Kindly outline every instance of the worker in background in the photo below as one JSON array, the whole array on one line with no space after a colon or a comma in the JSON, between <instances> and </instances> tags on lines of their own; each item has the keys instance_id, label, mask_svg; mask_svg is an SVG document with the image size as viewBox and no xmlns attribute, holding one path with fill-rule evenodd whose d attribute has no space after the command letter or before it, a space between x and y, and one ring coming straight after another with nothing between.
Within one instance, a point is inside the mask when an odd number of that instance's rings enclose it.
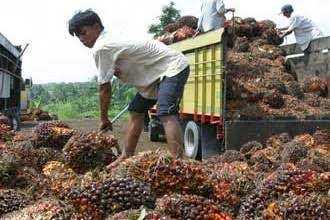
<instances>
[{"instance_id":1,"label":"worker in background","mask_svg":"<svg viewBox=\"0 0 330 220\"><path fill-rule=\"evenodd\" d=\"M225 13L230 12L234 12L235 10L234 8L230 8L226 9L225 8L224 2L221 0L204 0L201 7L201 14L198 21L197 34L200 33L207 32L213 30L218 29L222 27L226 19L225 17Z\"/></svg>"},{"instance_id":2,"label":"worker in background","mask_svg":"<svg viewBox=\"0 0 330 220\"><path fill-rule=\"evenodd\" d=\"M145 113L147 111L157 103L157 114L164 128L169 151L173 158L182 158L183 150L183 137L182 132L178 118L179 103L183 93L184 86L189 75L189 68L188 61L184 55L180 52L170 48L159 41L153 40L134 42L114 41L104 29L101 20L97 14L91 10L76 13L69 21L69 32L72 36L76 36L85 46L92 49L94 58L98 72L99 94L101 116L100 131L109 129L112 130L112 124L108 116L108 111L110 107L112 94L111 85L111 80L114 75L121 80L136 87L138 92L129 105L128 109L129 113L129 119L122 154L117 160L108 166L110 169L116 166L123 160L134 155L138 140L143 129Z\"/></svg>"},{"instance_id":3,"label":"worker in background","mask_svg":"<svg viewBox=\"0 0 330 220\"><path fill-rule=\"evenodd\" d=\"M281 8L281 12L285 17L289 18L289 23L288 27L278 29L282 38L294 32L297 44L299 45L302 51L306 52L310 44L311 40L315 38L322 37L322 33L321 31L310 19L303 16L297 15L292 15L294 11L292 5L288 4L289 5L285 5Z\"/></svg>"}]
</instances>

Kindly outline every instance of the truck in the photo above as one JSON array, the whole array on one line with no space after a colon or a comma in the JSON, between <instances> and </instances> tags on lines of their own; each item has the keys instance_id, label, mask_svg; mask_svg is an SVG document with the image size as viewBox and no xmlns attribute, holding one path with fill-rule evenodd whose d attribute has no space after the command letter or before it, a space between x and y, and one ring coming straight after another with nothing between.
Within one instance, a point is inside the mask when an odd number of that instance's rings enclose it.
<instances>
[{"instance_id":1,"label":"truck","mask_svg":"<svg viewBox=\"0 0 330 220\"><path fill-rule=\"evenodd\" d=\"M226 91L227 83L226 76L227 66L226 68L227 37L225 29L220 29L172 44L169 46L182 52L188 58L191 72L185 87L184 93L180 105L179 117L184 133L184 149L186 156L196 159L204 159L222 152L226 150L238 150L245 143L254 140L264 143L271 135L285 132L292 136L303 133L311 133L319 129L330 129L330 120L308 120L286 119L266 120L260 119L234 120L226 116ZM317 39L312 41L310 47L311 54L307 55L302 53L296 44L284 46L283 49L290 55L294 56L288 60L291 66L298 76L298 80L301 81L308 75L316 75L328 80L328 84L330 87L330 57L329 52L324 50L330 48L330 37ZM164 140L164 131L156 115L156 110L154 107L150 112L150 118L149 131L151 141L155 141Z\"/></svg>"},{"instance_id":2,"label":"truck","mask_svg":"<svg viewBox=\"0 0 330 220\"><path fill-rule=\"evenodd\" d=\"M20 126L20 102L22 79L22 70L21 68L22 64L21 57L22 53L22 49L13 45L4 35L0 33L0 113L8 117L10 122L11 127L15 130L19 130Z\"/></svg>"}]
</instances>

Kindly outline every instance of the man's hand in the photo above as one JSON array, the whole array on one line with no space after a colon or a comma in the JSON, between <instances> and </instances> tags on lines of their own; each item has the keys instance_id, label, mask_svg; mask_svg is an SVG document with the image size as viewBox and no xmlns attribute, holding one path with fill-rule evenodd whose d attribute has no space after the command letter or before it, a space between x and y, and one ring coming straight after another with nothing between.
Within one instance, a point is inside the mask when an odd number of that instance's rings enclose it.
<instances>
[{"instance_id":1,"label":"man's hand","mask_svg":"<svg viewBox=\"0 0 330 220\"><path fill-rule=\"evenodd\" d=\"M194 35L193 34L193 38L194 38L201 33L200 32L197 28L196 31Z\"/></svg>"},{"instance_id":2,"label":"man's hand","mask_svg":"<svg viewBox=\"0 0 330 220\"><path fill-rule=\"evenodd\" d=\"M226 8L226 13L229 12L235 12L235 8L228 8L227 10Z\"/></svg>"},{"instance_id":3,"label":"man's hand","mask_svg":"<svg viewBox=\"0 0 330 220\"><path fill-rule=\"evenodd\" d=\"M112 124L110 120L106 119L106 120L101 121L99 128L99 132L105 132L109 130L112 131L113 129L113 128Z\"/></svg>"}]
</instances>

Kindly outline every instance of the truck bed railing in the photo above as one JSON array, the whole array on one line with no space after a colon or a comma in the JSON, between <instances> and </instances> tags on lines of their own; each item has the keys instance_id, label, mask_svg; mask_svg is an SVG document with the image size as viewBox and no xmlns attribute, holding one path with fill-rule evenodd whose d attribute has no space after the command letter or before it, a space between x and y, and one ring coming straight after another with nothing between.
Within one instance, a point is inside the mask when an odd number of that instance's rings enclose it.
<instances>
[{"instance_id":1,"label":"truck bed railing","mask_svg":"<svg viewBox=\"0 0 330 220\"><path fill-rule=\"evenodd\" d=\"M294 44L286 45L282 47L286 52L288 56L288 62L293 72L296 76L298 81L302 82L306 79L316 76L321 78L327 80L329 89L330 87L330 36L319 38L313 40L308 48L307 52L303 53L298 45Z\"/></svg>"}]
</instances>

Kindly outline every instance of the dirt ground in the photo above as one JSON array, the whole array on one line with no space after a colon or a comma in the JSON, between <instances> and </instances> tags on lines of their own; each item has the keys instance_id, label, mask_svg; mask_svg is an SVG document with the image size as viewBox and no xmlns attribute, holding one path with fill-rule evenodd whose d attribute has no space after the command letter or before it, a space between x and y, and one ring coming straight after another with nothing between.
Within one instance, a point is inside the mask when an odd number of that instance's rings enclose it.
<instances>
[{"instance_id":1,"label":"dirt ground","mask_svg":"<svg viewBox=\"0 0 330 220\"><path fill-rule=\"evenodd\" d=\"M84 132L97 131L99 123L99 121L94 119L86 119L84 120L64 120L71 128L79 130ZM145 151L150 150L155 150L159 148L162 149L166 149L166 144L164 143L152 142L149 141L149 133L145 132L142 132L137 148L137 152ZM113 132L109 132L109 134L113 134L118 140L121 147L123 146L123 141L125 134L126 130L127 122L126 120L118 120L113 126ZM22 122L21 131L22 133L26 135L30 135L34 127L35 126L41 122L28 121L24 121L26 122Z\"/></svg>"}]
</instances>

